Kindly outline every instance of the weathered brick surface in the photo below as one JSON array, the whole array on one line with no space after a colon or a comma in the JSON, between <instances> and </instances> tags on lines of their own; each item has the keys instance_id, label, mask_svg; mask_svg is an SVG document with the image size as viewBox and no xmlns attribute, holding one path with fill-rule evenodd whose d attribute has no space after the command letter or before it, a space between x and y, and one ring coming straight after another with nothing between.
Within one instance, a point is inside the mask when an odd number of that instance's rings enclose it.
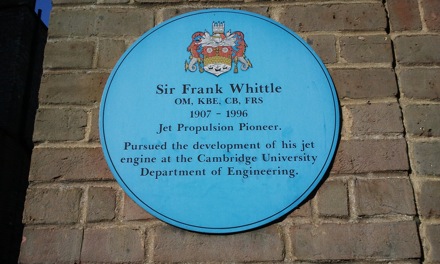
<instances>
[{"instance_id":1,"label":"weathered brick surface","mask_svg":"<svg viewBox=\"0 0 440 264\"><path fill-rule=\"evenodd\" d=\"M440 181L425 180L420 183L419 189L416 189L416 194L419 211L419 214L423 217L427 218L434 217L440 217L440 209L439 205L440 199Z\"/></svg>"},{"instance_id":2,"label":"weathered brick surface","mask_svg":"<svg viewBox=\"0 0 440 264\"><path fill-rule=\"evenodd\" d=\"M155 219L155 218L138 205L129 197L124 193L122 215L122 219L126 221L138 220L142 220Z\"/></svg>"},{"instance_id":3,"label":"weathered brick surface","mask_svg":"<svg viewBox=\"0 0 440 264\"><path fill-rule=\"evenodd\" d=\"M99 128L99 109L97 108L91 110L91 126L90 130L89 139L91 141L100 141Z\"/></svg>"},{"instance_id":4,"label":"weathered brick surface","mask_svg":"<svg viewBox=\"0 0 440 264\"><path fill-rule=\"evenodd\" d=\"M384 30L386 26L386 14L383 6L379 3L337 4L311 5L295 5L276 9L277 16L276 17L278 21L295 31L299 32L308 31L346 31L351 30L355 31Z\"/></svg>"},{"instance_id":5,"label":"weathered brick surface","mask_svg":"<svg viewBox=\"0 0 440 264\"><path fill-rule=\"evenodd\" d=\"M141 35L154 26L154 14L151 9L143 8L137 8L128 10L126 9L119 9L115 8L113 9L102 9L97 12L97 18L95 26L96 33L101 36L139 36Z\"/></svg>"},{"instance_id":6,"label":"weathered brick surface","mask_svg":"<svg viewBox=\"0 0 440 264\"><path fill-rule=\"evenodd\" d=\"M97 0L52 0L53 5L64 4L79 4L92 3L96 3Z\"/></svg>"},{"instance_id":7,"label":"weathered brick surface","mask_svg":"<svg viewBox=\"0 0 440 264\"><path fill-rule=\"evenodd\" d=\"M263 16L270 17L269 12L269 7L265 6L246 6L239 9L259 14Z\"/></svg>"},{"instance_id":8,"label":"weathered brick surface","mask_svg":"<svg viewBox=\"0 0 440 264\"><path fill-rule=\"evenodd\" d=\"M45 52L44 67L49 68L63 68L67 69L76 68L85 69L92 68L94 54L95 48L95 42L88 40L57 40L53 41L47 41Z\"/></svg>"},{"instance_id":9,"label":"weathered brick surface","mask_svg":"<svg viewBox=\"0 0 440 264\"><path fill-rule=\"evenodd\" d=\"M156 23L160 23L171 18L182 14L199 10L199 8L193 7L181 7L179 8L164 8L159 10L157 16L159 17L156 19Z\"/></svg>"},{"instance_id":10,"label":"weathered brick surface","mask_svg":"<svg viewBox=\"0 0 440 264\"><path fill-rule=\"evenodd\" d=\"M440 141L435 141L431 142L410 142L410 150L412 153L411 166L415 173L421 175L440 175L440 164L439 160L440 154Z\"/></svg>"},{"instance_id":11,"label":"weathered brick surface","mask_svg":"<svg viewBox=\"0 0 440 264\"><path fill-rule=\"evenodd\" d=\"M404 139L392 139L388 140L341 140L340 144L337 151L332 169L332 172L337 173L362 173L369 172L392 171L404 171L408 170L408 161L406 147L406 143Z\"/></svg>"},{"instance_id":12,"label":"weathered brick surface","mask_svg":"<svg viewBox=\"0 0 440 264\"><path fill-rule=\"evenodd\" d=\"M41 103L60 104L92 104L100 101L102 94L102 92L108 77L108 73L78 72L65 73L47 74L43 75L42 81L40 89L39 99Z\"/></svg>"},{"instance_id":13,"label":"weathered brick surface","mask_svg":"<svg viewBox=\"0 0 440 264\"><path fill-rule=\"evenodd\" d=\"M120 40L104 39L99 42L98 59L98 67L103 68L113 68L118 60L125 51L126 49L125 41L124 40Z\"/></svg>"},{"instance_id":14,"label":"weathered brick surface","mask_svg":"<svg viewBox=\"0 0 440 264\"><path fill-rule=\"evenodd\" d=\"M86 220L89 222L96 222L100 221L111 220L115 218L116 212L115 214L116 204L116 190L106 187L90 187L88 191L87 210Z\"/></svg>"},{"instance_id":15,"label":"weathered brick surface","mask_svg":"<svg viewBox=\"0 0 440 264\"><path fill-rule=\"evenodd\" d=\"M176 7L168 7L160 9L157 14L156 20L156 24L160 23L164 21L185 13L191 12L204 9L198 6L189 7L183 6L185 7L174 8ZM237 6L233 6L234 9L239 9L247 11L252 12L265 16L269 16L269 8L270 7L258 5L260 6L242 6L244 7ZM221 1L225 2L229 2L231 1L225 0L218 0ZM242 0L233 0L236 1L244 1Z\"/></svg>"},{"instance_id":16,"label":"weathered brick surface","mask_svg":"<svg viewBox=\"0 0 440 264\"><path fill-rule=\"evenodd\" d=\"M51 17L51 24L54 25L54 29L49 32L51 36L87 36L91 35L110 36L139 36L154 26L154 16L152 10L144 8L128 9L121 9L117 8L107 9L97 9L93 8L81 9L65 9L55 8Z\"/></svg>"},{"instance_id":17,"label":"weathered brick surface","mask_svg":"<svg viewBox=\"0 0 440 264\"><path fill-rule=\"evenodd\" d=\"M81 253L81 262L90 263L141 263L144 258L144 236L140 230L134 229L127 227L110 227L108 228L87 228L84 232L84 238Z\"/></svg>"},{"instance_id":18,"label":"weathered brick surface","mask_svg":"<svg viewBox=\"0 0 440 264\"><path fill-rule=\"evenodd\" d=\"M189 1L125 0L55 0L44 64L45 70L39 97L40 108L34 135L37 144L33 153L24 221L26 226L20 261L26 263L141 263L196 262L205 263L222 262L283 263L298 261L306 263L347 261L359 263L399 263L440 262L440 253L438 220L440 216L438 206L440 187L437 177L440 173L440 131L438 118L440 94L438 1L434 0L321 0L254 1L250 0ZM137 205L115 186L99 145L99 102L110 71L129 44L154 25L180 14L210 7L225 7L250 11L276 19L300 34L309 43L330 69L343 109L343 135L329 177L307 201L278 222L261 229L232 235L206 235L184 231L161 223ZM410 220L417 214L420 225Z\"/></svg>"},{"instance_id":19,"label":"weathered brick surface","mask_svg":"<svg viewBox=\"0 0 440 264\"><path fill-rule=\"evenodd\" d=\"M341 52L341 56L346 62L353 63L360 63L371 62L375 63L388 62L392 62L393 58L392 57L391 42L390 38L386 35L371 35L367 36L359 35L354 36L340 37Z\"/></svg>"},{"instance_id":20,"label":"weathered brick surface","mask_svg":"<svg viewBox=\"0 0 440 264\"><path fill-rule=\"evenodd\" d=\"M27 192L27 199L23 219L24 223L33 224L43 223L48 224L66 224L78 222L80 214L79 215L80 202L82 191L76 188L68 189L31 188Z\"/></svg>"},{"instance_id":21,"label":"weathered brick surface","mask_svg":"<svg viewBox=\"0 0 440 264\"><path fill-rule=\"evenodd\" d=\"M401 36L397 36L394 41L396 58L397 62L403 64L427 64L440 63L440 53L438 52L438 48L440 45L440 35L419 35L409 36L403 35Z\"/></svg>"},{"instance_id":22,"label":"weathered brick surface","mask_svg":"<svg viewBox=\"0 0 440 264\"><path fill-rule=\"evenodd\" d=\"M208 262L218 262L222 261L229 262L270 261L270 262L284 260L283 251L284 245L281 235L275 226L265 228L251 232L228 235L219 235L213 236L188 232L169 226L165 226L156 228L154 234L155 238L153 262L199 262L203 261Z\"/></svg>"},{"instance_id":23,"label":"weathered brick surface","mask_svg":"<svg viewBox=\"0 0 440 264\"><path fill-rule=\"evenodd\" d=\"M427 26L430 31L436 31L436 32L440 31L440 2L436 0L422 0L421 3L422 6L424 11L424 19Z\"/></svg>"},{"instance_id":24,"label":"weathered brick surface","mask_svg":"<svg viewBox=\"0 0 440 264\"><path fill-rule=\"evenodd\" d=\"M313 36L308 36L306 39L307 42L313 49L318 55L324 63L336 63L337 61L336 44L336 40L335 36L331 35L311 35Z\"/></svg>"},{"instance_id":25,"label":"weathered brick surface","mask_svg":"<svg viewBox=\"0 0 440 264\"><path fill-rule=\"evenodd\" d=\"M296 258L300 260L348 260L362 258L367 258L371 260L394 259L419 258L421 253L419 241L417 237L417 228L415 222L387 222L383 223L370 223L366 224L362 223L332 224L308 225L296 225L291 228L290 233L292 243L293 253Z\"/></svg>"},{"instance_id":26,"label":"weathered brick surface","mask_svg":"<svg viewBox=\"0 0 440 264\"><path fill-rule=\"evenodd\" d=\"M397 84L395 78L394 71L390 68L367 68L363 69L345 68L334 68L329 70L331 76L338 93L339 98L363 99L367 98L368 99L388 97L394 97L397 93Z\"/></svg>"},{"instance_id":27,"label":"weathered brick surface","mask_svg":"<svg viewBox=\"0 0 440 264\"><path fill-rule=\"evenodd\" d=\"M83 231L81 229L61 227L42 228L34 227L25 227L23 234L23 240L20 254L19 263L79 263L80 255Z\"/></svg>"},{"instance_id":28,"label":"weathered brick surface","mask_svg":"<svg viewBox=\"0 0 440 264\"><path fill-rule=\"evenodd\" d=\"M350 122L349 129L353 135L365 135L399 133L403 132L402 114L398 104L396 103L374 103L376 104L356 105L346 105L347 113L352 121Z\"/></svg>"},{"instance_id":29,"label":"weathered brick surface","mask_svg":"<svg viewBox=\"0 0 440 264\"><path fill-rule=\"evenodd\" d=\"M307 218L311 217L312 211L311 202L309 201L305 203L296 208L296 209L289 214L289 217L303 217Z\"/></svg>"},{"instance_id":30,"label":"weathered brick surface","mask_svg":"<svg viewBox=\"0 0 440 264\"><path fill-rule=\"evenodd\" d=\"M425 104L423 105L408 105L403 108L404 113L405 117L405 126L407 133L412 135L430 137L434 136L436 137L440 136L440 115L437 113L440 113L440 105L436 104Z\"/></svg>"},{"instance_id":31,"label":"weathered brick surface","mask_svg":"<svg viewBox=\"0 0 440 264\"><path fill-rule=\"evenodd\" d=\"M341 109L341 132L340 136L343 138L346 138L351 136L351 128L353 124L353 120L352 116L349 111L348 111L346 106L342 106Z\"/></svg>"},{"instance_id":32,"label":"weathered brick surface","mask_svg":"<svg viewBox=\"0 0 440 264\"><path fill-rule=\"evenodd\" d=\"M34 141L76 141L84 139L85 133L85 128L87 125L87 115L86 111L82 109L62 108L50 108L48 109L40 108L37 112L35 123L34 137Z\"/></svg>"},{"instance_id":33,"label":"weathered brick surface","mask_svg":"<svg viewBox=\"0 0 440 264\"><path fill-rule=\"evenodd\" d=\"M168 0L164 1L160 0L135 0L136 2L141 3L162 3L164 2L169 3L178 2L181 0Z\"/></svg>"},{"instance_id":34,"label":"weathered brick surface","mask_svg":"<svg viewBox=\"0 0 440 264\"><path fill-rule=\"evenodd\" d=\"M113 179L113 178L104 159L101 148L36 148L33 152L29 179L32 181L45 181L76 180Z\"/></svg>"},{"instance_id":35,"label":"weathered brick surface","mask_svg":"<svg viewBox=\"0 0 440 264\"><path fill-rule=\"evenodd\" d=\"M355 193L357 204L357 211L360 216L368 216L392 214L396 214L415 215L415 206L413 193L411 184L409 179L400 179L386 178L384 179L357 179L355 182Z\"/></svg>"},{"instance_id":36,"label":"weathered brick surface","mask_svg":"<svg viewBox=\"0 0 440 264\"><path fill-rule=\"evenodd\" d=\"M90 35L95 33L95 25L96 15L94 10L81 8L82 9L70 9L60 8L55 6L51 13L50 22L50 26L49 35L53 37L64 36L85 36Z\"/></svg>"},{"instance_id":37,"label":"weathered brick surface","mask_svg":"<svg viewBox=\"0 0 440 264\"><path fill-rule=\"evenodd\" d=\"M127 3L131 0L100 0L100 3L107 4L122 4Z\"/></svg>"},{"instance_id":38,"label":"weathered brick surface","mask_svg":"<svg viewBox=\"0 0 440 264\"><path fill-rule=\"evenodd\" d=\"M404 69L399 72L398 77L401 90L405 98L422 99L431 99L436 100L440 99L440 68L407 68L409 69Z\"/></svg>"},{"instance_id":39,"label":"weathered brick surface","mask_svg":"<svg viewBox=\"0 0 440 264\"><path fill-rule=\"evenodd\" d=\"M427 252L427 259L424 261L431 263L438 263L440 260L440 225L436 224L429 224L425 226L425 231L426 239L425 239L427 246L426 244Z\"/></svg>"},{"instance_id":40,"label":"weathered brick surface","mask_svg":"<svg viewBox=\"0 0 440 264\"><path fill-rule=\"evenodd\" d=\"M422 26L420 12L417 1L413 0L388 0L387 2L391 28L394 31L421 30Z\"/></svg>"},{"instance_id":41,"label":"weathered brick surface","mask_svg":"<svg viewBox=\"0 0 440 264\"><path fill-rule=\"evenodd\" d=\"M317 195L318 209L319 215L323 216L342 217L349 217L348 200L348 194L347 183L343 181L335 180L333 181L326 181L320 188Z\"/></svg>"},{"instance_id":42,"label":"weathered brick surface","mask_svg":"<svg viewBox=\"0 0 440 264\"><path fill-rule=\"evenodd\" d=\"M210 2L210 0L188 0L191 2L198 2L196 1L205 2ZM231 0L231 2L246 2L246 0ZM217 0L217 2L230 2L227 0ZM171 0L169 1L173 1L175 0Z\"/></svg>"}]
</instances>

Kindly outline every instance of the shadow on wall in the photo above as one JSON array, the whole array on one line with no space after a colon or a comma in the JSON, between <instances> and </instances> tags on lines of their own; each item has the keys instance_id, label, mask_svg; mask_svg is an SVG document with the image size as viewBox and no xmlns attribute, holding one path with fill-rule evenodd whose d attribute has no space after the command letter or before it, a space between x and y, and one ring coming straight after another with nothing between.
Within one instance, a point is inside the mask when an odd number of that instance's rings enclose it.
<instances>
[{"instance_id":1,"label":"shadow on wall","mask_svg":"<svg viewBox=\"0 0 440 264\"><path fill-rule=\"evenodd\" d=\"M38 92L42 71L42 65L44 49L47 37L47 27L43 24L34 11L35 5L35 0L2 0L0 4L0 62L0 121L0 201L0 238L0 263L17 263L22 236L23 227L22 222L22 214L28 181L30 159L33 146L32 138L35 114L38 103Z\"/></svg>"}]
</instances>

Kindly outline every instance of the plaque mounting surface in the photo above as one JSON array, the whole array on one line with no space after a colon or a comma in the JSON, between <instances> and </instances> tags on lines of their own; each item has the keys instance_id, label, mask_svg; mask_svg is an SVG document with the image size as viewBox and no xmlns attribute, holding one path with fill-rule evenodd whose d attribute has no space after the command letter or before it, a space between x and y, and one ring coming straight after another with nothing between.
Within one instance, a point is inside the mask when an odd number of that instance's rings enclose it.
<instances>
[{"instance_id":1,"label":"plaque mounting surface","mask_svg":"<svg viewBox=\"0 0 440 264\"><path fill-rule=\"evenodd\" d=\"M124 190L137 204L156 217L172 225L193 231L211 233L230 233L253 229L274 221L297 207L317 187L329 168L339 139L340 117L338 98L332 81L324 65L315 53L298 35L271 19L249 12L224 9L211 9L184 14L167 21L146 32L124 53L110 75L102 97L100 112L100 132L102 148L107 162L115 178Z\"/></svg>"}]
</instances>

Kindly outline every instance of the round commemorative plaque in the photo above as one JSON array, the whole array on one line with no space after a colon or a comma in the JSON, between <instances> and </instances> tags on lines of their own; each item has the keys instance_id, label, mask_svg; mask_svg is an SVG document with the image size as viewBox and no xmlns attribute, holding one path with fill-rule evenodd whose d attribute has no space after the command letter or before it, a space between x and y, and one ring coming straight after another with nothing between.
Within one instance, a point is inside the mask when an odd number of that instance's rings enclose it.
<instances>
[{"instance_id":1,"label":"round commemorative plaque","mask_svg":"<svg viewBox=\"0 0 440 264\"><path fill-rule=\"evenodd\" d=\"M232 233L256 228L272 222L293 210L316 188L328 171L339 140L340 116L338 99L333 83L324 65L312 49L296 34L284 26L266 17L243 11L223 9L211 9L184 14L162 23L144 34L124 53L110 75L103 94L100 111L100 137L105 158L114 176L127 195L150 214L172 225L189 230L208 233Z\"/></svg>"}]
</instances>

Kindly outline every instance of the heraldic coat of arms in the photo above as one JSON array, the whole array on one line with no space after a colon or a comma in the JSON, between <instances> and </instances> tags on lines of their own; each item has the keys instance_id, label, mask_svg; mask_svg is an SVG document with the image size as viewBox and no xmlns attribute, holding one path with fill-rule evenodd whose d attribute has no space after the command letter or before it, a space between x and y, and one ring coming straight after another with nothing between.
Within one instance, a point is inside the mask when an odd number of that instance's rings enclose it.
<instances>
[{"instance_id":1,"label":"heraldic coat of arms","mask_svg":"<svg viewBox=\"0 0 440 264\"><path fill-rule=\"evenodd\" d=\"M192 36L192 41L187 49L190 53L189 62L185 60L185 71L195 72L198 68L201 73L205 71L217 76L229 72L234 64L234 73L238 73L238 64L240 64L240 70L245 71L252 67L250 60L246 58L245 53L247 45L244 38L244 34L239 31L225 33L225 22L212 22L212 35L205 31L206 32L195 32Z\"/></svg>"}]
</instances>

